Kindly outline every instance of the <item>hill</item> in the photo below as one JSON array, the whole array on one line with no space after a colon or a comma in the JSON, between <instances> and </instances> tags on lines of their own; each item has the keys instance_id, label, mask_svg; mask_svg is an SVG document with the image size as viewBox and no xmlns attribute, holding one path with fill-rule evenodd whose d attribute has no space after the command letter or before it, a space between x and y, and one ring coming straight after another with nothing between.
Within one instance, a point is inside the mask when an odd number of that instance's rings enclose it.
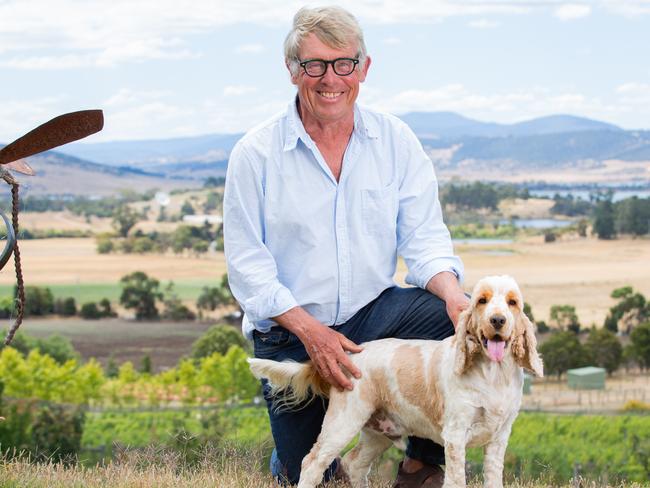
<instances>
[{"instance_id":1,"label":"hill","mask_svg":"<svg viewBox=\"0 0 650 488\"><path fill-rule=\"evenodd\" d=\"M55 151L49 151L27 159L29 163L36 172L35 176L16 175L18 180L27 193L32 195L55 194L61 195L66 194L96 196L115 194L124 189L132 189L140 192L155 188L168 191L178 188L192 188L201 186L203 180L177 176L171 177L160 172L156 173L126 166L114 167L90 162Z\"/></svg>"}]
</instances>

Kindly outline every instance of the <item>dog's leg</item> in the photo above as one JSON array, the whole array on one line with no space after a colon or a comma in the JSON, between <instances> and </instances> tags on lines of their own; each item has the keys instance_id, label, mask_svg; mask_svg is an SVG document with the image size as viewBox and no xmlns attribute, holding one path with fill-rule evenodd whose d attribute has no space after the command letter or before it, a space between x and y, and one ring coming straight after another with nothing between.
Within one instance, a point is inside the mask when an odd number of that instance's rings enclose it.
<instances>
[{"instance_id":1,"label":"dog's leg","mask_svg":"<svg viewBox=\"0 0 650 488\"><path fill-rule=\"evenodd\" d=\"M321 482L324 472L332 461L363 427L372 413L370 406L354 401L347 396L353 396L353 393L348 394L334 390L330 398L329 406L324 419L322 429L317 441L311 450L302 461L300 478L298 488L314 488Z\"/></svg>"},{"instance_id":2,"label":"dog's leg","mask_svg":"<svg viewBox=\"0 0 650 488\"><path fill-rule=\"evenodd\" d=\"M499 437L489 442L485 447L484 466L484 486L487 488L503 488L503 476L504 458L507 445L507 441L508 437L506 435L505 439Z\"/></svg>"},{"instance_id":3,"label":"dog's leg","mask_svg":"<svg viewBox=\"0 0 650 488\"><path fill-rule=\"evenodd\" d=\"M451 441L445 440L445 476L443 488L466 488L465 458L466 452L466 440L463 438L455 438Z\"/></svg>"},{"instance_id":4,"label":"dog's leg","mask_svg":"<svg viewBox=\"0 0 650 488\"><path fill-rule=\"evenodd\" d=\"M368 485L367 476L373 461L392 444L392 441L382 434L371 429L364 428L361 433L359 440L356 446L345 455L342 460L342 465L343 469L348 476L353 487L366 488Z\"/></svg>"}]
</instances>

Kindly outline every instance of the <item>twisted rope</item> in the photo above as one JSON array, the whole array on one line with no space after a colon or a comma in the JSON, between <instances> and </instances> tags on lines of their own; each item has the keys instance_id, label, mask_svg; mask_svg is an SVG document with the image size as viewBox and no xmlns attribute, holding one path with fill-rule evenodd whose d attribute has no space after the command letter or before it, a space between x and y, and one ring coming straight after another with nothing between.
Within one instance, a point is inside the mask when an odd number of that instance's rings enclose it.
<instances>
[{"instance_id":1,"label":"twisted rope","mask_svg":"<svg viewBox=\"0 0 650 488\"><path fill-rule=\"evenodd\" d=\"M22 323L24 314L25 296L24 285L18 240L18 233L19 223L18 219L19 209L19 184L7 173L1 176L7 183L11 185L12 201L12 223L16 237L16 242L13 250L15 269L17 281L17 290L16 305L17 315L14 323L7 334L5 338L4 344L9 346L16 332Z\"/></svg>"}]
</instances>

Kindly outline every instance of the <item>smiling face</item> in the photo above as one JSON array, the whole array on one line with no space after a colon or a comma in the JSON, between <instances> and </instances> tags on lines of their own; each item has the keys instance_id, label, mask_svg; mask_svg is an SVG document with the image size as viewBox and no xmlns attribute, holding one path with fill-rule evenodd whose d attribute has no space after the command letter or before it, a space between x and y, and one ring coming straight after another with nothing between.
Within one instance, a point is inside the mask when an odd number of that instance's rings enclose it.
<instances>
[{"instance_id":1,"label":"smiling face","mask_svg":"<svg viewBox=\"0 0 650 488\"><path fill-rule=\"evenodd\" d=\"M325 75L314 78L307 75L301 66L291 77L292 82L297 86L300 105L300 114L304 125L320 124L343 121L353 119L353 107L359 92L359 84L364 81L370 64L370 59L368 56L363 67L358 66L349 76L339 76L334 73L332 65L328 65ZM358 54L356 46L352 43L344 48L332 48L323 43L314 33L307 35L302 41L300 47L300 60L321 59L330 61L339 58L356 58Z\"/></svg>"},{"instance_id":2,"label":"smiling face","mask_svg":"<svg viewBox=\"0 0 650 488\"><path fill-rule=\"evenodd\" d=\"M501 362L513 336L517 319L523 312L523 301L521 293L515 281L508 276L499 276L485 278L477 283L472 294L472 321L476 328L473 332L484 352L492 361Z\"/></svg>"}]
</instances>

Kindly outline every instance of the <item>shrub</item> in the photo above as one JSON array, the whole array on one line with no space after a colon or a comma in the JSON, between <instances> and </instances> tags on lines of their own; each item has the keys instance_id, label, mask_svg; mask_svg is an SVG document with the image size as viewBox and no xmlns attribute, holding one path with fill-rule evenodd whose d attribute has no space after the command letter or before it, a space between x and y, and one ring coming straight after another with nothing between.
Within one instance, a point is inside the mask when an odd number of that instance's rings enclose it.
<instances>
[{"instance_id":1,"label":"shrub","mask_svg":"<svg viewBox=\"0 0 650 488\"><path fill-rule=\"evenodd\" d=\"M85 319L92 320L99 319L102 315L95 302L88 302L83 304L80 310L80 316Z\"/></svg>"},{"instance_id":2,"label":"shrub","mask_svg":"<svg viewBox=\"0 0 650 488\"><path fill-rule=\"evenodd\" d=\"M114 245L110 237L104 236L102 237L98 237L96 241L97 247L97 252L100 254L106 254L110 253L114 251Z\"/></svg>"},{"instance_id":3,"label":"shrub","mask_svg":"<svg viewBox=\"0 0 650 488\"><path fill-rule=\"evenodd\" d=\"M68 297L63 299L56 299L54 303L54 313L59 315L66 316L73 316L77 314L76 300L72 297Z\"/></svg>"},{"instance_id":4,"label":"shrub","mask_svg":"<svg viewBox=\"0 0 650 488\"><path fill-rule=\"evenodd\" d=\"M41 316L51 314L54 308L54 301L52 293L50 289L46 287L30 286L26 286L25 289L25 311L24 309L25 316Z\"/></svg>"},{"instance_id":5,"label":"shrub","mask_svg":"<svg viewBox=\"0 0 650 488\"><path fill-rule=\"evenodd\" d=\"M221 324L210 327L200 338L196 340L192 346L191 358L198 359L210 356L215 353L225 355L231 346L235 345L245 350L249 350L250 346L248 342L238 330L228 325Z\"/></svg>"}]
</instances>

